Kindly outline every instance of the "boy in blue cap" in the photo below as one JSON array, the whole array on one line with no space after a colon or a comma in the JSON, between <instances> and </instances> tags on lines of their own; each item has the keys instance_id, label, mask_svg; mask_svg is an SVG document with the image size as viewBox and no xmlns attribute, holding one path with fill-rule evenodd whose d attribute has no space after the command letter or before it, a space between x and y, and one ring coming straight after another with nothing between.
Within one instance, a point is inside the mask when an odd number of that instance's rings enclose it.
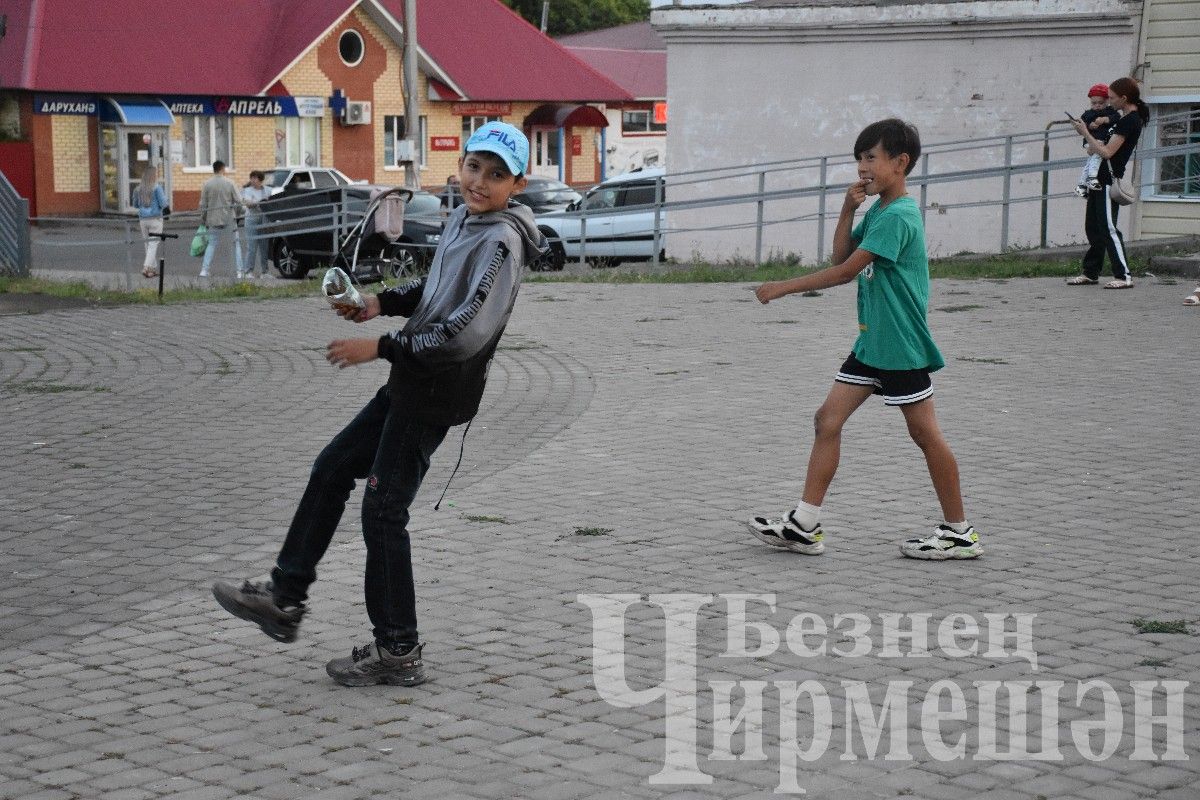
<instances>
[{"instance_id":1,"label":"boy in blue cap","mask_svg":"<svg viewBox=\"0 0 1200 800\"><path fill-rule=\"evenodd\" d=\"M408 526L409 510L435 451L451 426L468 422L477 414L489 364L515 303L524 266L547 248L529 208L509 201L525 187L529 145L523 132L503 122L488 122L468 138L459 166L463 202L448 218L427 277L365 297L366 308L337 310L343 318L360 324L380 315L408 317L403 329L379 337L335 340L327 347L327 361L341 369L383 358L391 363L388 382L318 456L269 580L214 584L213 595L229 613L259 625L272 639L293 642L306 609L307 589L316 580L316 566L329 545L356 480L366 479L361 522L366 546L365 598L374 636L370 642L327 664L328 675L347 687L383 684L413 686L426 679L417 627Z\"/></svg>"},{"instance_id":2,"label":"boy in blue cap","mask_svg":"<svg viewBox=\"0 0 1200 800\"><path fill-rule=\"evenodd\" d=\"M920 208L906 192L906 177L917 162L921 149L917 129L899 119L886 119L865 127L853 146L859 179L849 186L834 234L833 267L789 280L765 283L755 291L763 305L782 296L841 285L857 278L859 336L815 418L815 434L801 501L781 519L754 517L748 523L752 533L767 544L807 555L820 555L826 547L820 521L821 505L838 467L842 428L851 415L873 394L883 395L885 405L900 407L910 436L923 452L944 519L929 536L907 539L899 547L905 557L930 560L971 559L983 554L978 533L965 519L956 460L936 421L930 374L945 365L926 322L929 287L929 271ZM853 224L856 211L869 194L879 198L856 228Z\"/></svg>"}]
</instances>

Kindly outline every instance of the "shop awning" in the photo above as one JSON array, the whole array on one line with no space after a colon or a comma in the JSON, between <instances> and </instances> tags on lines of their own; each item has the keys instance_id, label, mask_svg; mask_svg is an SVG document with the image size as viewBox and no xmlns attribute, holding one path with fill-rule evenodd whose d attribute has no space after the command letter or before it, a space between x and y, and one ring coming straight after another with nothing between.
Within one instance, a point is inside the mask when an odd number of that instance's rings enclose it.
<instances>
[{"instance_id":1,"label":"shop awning","mask_svg":"<svg viewBox=\"0 0 1200 800\"><path fill-rule=\"evenodd\" d=\"M608 121L603 112L593 106L583 105L570 105L544 104L536 108L524 119L523 124L526 129L535 126L551 126L559 128L574 127L585 127L604 128L608 126Z\"/></svg>"},{"instance_id":2,"label":"shop awning","mask_svg":"<svg viewBox=\"0 0 1200 800\"><path fill-rule=\"evenodd\" d=\"M162 101L151 98L105 97L101 103L99 116L101 121L128 125L151 126L170 126L175 121L172 113Z\"/></svg>"}]
</instances>

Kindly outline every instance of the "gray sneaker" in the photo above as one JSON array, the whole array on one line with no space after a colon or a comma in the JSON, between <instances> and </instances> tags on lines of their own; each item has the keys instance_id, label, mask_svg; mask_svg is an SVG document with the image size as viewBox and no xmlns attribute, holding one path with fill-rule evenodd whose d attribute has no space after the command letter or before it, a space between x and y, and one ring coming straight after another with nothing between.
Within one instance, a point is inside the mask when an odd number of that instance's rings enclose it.
<instances>
[{"instance_id":1,"label":"gray sneaker","mask_svg":"<svg viewBox=\"0 0 1200 800\"><path fill-rule=\"evenodd\" d=\"M272 585L269 581L253 582L246 580L240 589L231 584L218 581L212 587L213 596L225 610L237 617L259 625L263 632L275 640L286 643L294 642L297 637L299 625L306 611L304 604L280 606L275 598Z\"/></svg>"},{"instance_id":2,"label":"gray sneaker","mask_svg":"<svg viewBox=\"0 0 1200 800\"><path fill-rule=\"evenodd\" d=\"M359 687L380 684L407 686L415 686L425 681L425 674L421 654L423 644L415 645L401 655L394 654L385 648L381 648L373 641L367 645L353 648L352 654L348 657L331 660L326 667L327 674L338 683L345 686Z\"/></svg>"}]
</instances>

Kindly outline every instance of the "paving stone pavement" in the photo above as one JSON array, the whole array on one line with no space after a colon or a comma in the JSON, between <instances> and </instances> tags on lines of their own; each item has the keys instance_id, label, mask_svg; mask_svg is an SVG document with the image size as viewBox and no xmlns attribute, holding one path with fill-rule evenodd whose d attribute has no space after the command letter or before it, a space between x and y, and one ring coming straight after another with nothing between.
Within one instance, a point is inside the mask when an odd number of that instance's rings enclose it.
<instances>
[{"instance_id":1,"label":"paving stone pavement","mask_svg":"<svg viewBox=\"0 0 1200 800\"><path fill-rule=\"evenodd\" d=\"M384 379L383 364L336 372L321 359L326 341L351 332L316 300L126 307L0 316L0 544L0 798L638 798L765 798L802 788L815 798L1194 800L1199 794L1200 565L1195 348L1200 316L1179 304L1188 286L1142 280L1133 291L1111 292L1044 280L936 281L929 319L949 365L934 377L939 417L960 462L969 516L984 533L987 555L976 562L929 563L901 559L895 544L939 519L923 461L896 412L870 401L846 427L841 469L826 503L827 554L814 558L771 550L745 533L743 517L785 509L798 498L815 412L854 335L852 286L759 307L747 286L527 284L493 369L488 392L442 510L431 510L458 456L458 432L447 438L416 503L411 529L430 682L415 688L334 686L322 667L369 636L361 592L363 551L357 514L350 510L322 567L300 641L282 646L220 611L208 592L211 581L267 572L317 451ZM642 596L625 614L623 671L594 674L593 615L579 594ZM700 594L695 650L665 645L664 595ZM1173 717L1160 686L1153 712L1180 723L1177 732L1135 713L1134 682L1189 682ZM1036 670L1010 640L988 638L986 615L1031 614ZM597 690L622 676L634 690L653 690L668 673L672 700L619 705ZM654 783L668 756L687 762L689 729L696 739L694 766L712 782ZM728 644L735 594L773 594L775 606L748 600L746 655ZM940 742L964 745L964 757L940 760L931 746L929 716L941 710ZM906 627L928 615L929 636L885 644L888 619ZM1140 633L1135 621L1185 622L1186 633ZM1000 756L989 760L985 716L996 708ZM1005 760L1012 732L1029 728L1028 754ZM695 723L688 716L687 652L695 653ZM1024 710L1003 693L1023 681L1037 681ZM875 746L864 728L863 708L882 722ZM797 682L829 698L830 718ZM954 625L958 639L938 640L941 624ZM990 704L977 684L1004 688Z\"/></svg>"}]
</instances>

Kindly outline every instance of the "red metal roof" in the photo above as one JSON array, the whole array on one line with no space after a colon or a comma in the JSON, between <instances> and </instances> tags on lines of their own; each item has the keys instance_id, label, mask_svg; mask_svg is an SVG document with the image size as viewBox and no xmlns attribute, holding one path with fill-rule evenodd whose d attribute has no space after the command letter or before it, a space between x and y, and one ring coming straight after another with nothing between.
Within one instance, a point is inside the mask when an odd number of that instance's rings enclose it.
<instances>
[{"instance_id":1,"label":"red metal roof","mask_svg":"<svg viewBox=\"0 0 1200 800\"><path fill-rule=\"evenodd\" d=\"M608 28L561 36L555 40L560 44L569 48L602 48L624 50L663 51L667 49L666 43L647 20Z\"/></svg>"},{"instance_id":2,"label":"red metal roof","mask_svg":"<svg viewBox=\"0 0 1200 800\"><path fill-rule=\"evenodd\" d=\"M173 3L160 0L0 0L0 12L8 15L7 35L0 42L0 86L40 91L121 94L220 94L253 95L265 92L277 77L360 0L188 0ZM496 0L418 0L418 43L436 67L470 100L506 101L598 101L631 99L627 92L561 47ZM398 21L403 21L403 0L361 0L364 5L376 4Z\"/></svg>"},{"instance_id":3,"label":"red metal roof","mask_svg":"<svg viewBox=\"0 0 1200 800\"><path fill-rule=\"evenodd\" d=\"M667 75L666 52L595 48L591 47L567 47L569 51L615 82L637 99L666 99Z\"/></svg>"},{"instance_id":4,"label":"red metal roof","mask_svg":"<svg viewBox=\"0 0 1200 800\"><path fill-rule=\"evenodd\" d=\"M253 0L194 0L166 3L153 0L110 0L83 3L73 0L1 0L0 9L27 7L25 20L16 20L10 12L8 33L0 44L0 81L5 87L67 92L194 94L256 94L350 7L348 2Z\"/></svg>"},{"instance_id":5,"label":"red metal roof","mask_svg":"<svg viewBox=\"0 0 1200 800\"><path fill-rule=\"evenodd\" d=\"M447 74L466 98L481 101L525 100L530 101L615 101L632 99L627 91L557 44L498 0L418 0L418 41L420 46ZM384 4L398 19L402 19L403 0L384 0Z\"/></svg>"}]
</instances>

